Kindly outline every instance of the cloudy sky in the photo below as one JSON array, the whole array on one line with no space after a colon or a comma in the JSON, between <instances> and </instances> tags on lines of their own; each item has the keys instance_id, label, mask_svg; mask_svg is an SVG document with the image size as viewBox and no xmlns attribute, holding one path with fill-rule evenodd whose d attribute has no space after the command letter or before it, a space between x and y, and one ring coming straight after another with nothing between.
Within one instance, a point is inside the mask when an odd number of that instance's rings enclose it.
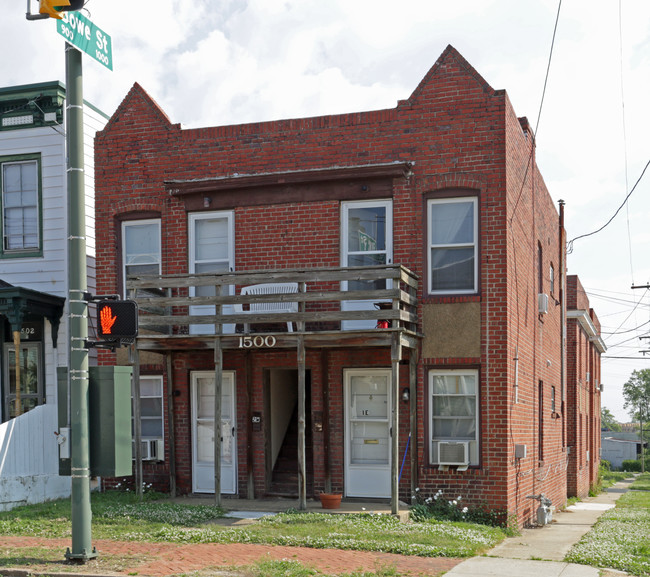
<instances>
[{"instance_id":1,"label":"cloudy sky","mask_svg":"<svg viewBox=\"0 0 650 577\"><path fill-rule=\"evenodd\" d=\"M599 317L608 350L603 360L604 403L620 420L630 420L623 408L622 387L634 369L650 368L649 341L638 338L650 333L650 294L630 286L650 283L650 168L611 223L593 235L613 217L642 174L650 158L650 6L648 0L562 0L545 95L542 99L559 0L403 0L399 2L383 0L136 0L127 2L88 0L86 16L112 37L114 72L84 56L84 97L110 116L135 82L139 82L172 119L188 128L389 108L408 97L448 44L454 45L494 89L506 89L518 116L527 116L537 131L537 160L554 201L565 200L568 239L577 239L568 258L569 274L578 274ZM11 8L6 1L0 22L1 86L6 86L64 79L64 43L53 20L26 21L26 0L13 0ZM37 1L32 0L32 12L38 12Z\"/></svg>"}]
</instances>

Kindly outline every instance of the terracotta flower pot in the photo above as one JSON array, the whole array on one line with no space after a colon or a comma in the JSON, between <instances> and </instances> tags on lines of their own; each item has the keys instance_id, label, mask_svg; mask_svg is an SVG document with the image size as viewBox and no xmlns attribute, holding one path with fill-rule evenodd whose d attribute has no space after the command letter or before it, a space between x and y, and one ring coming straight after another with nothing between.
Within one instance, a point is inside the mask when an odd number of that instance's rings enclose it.
<instances>
[{"instance_id":1,"label":"terracotta flower pot","mask_svg":"<svg viewBox=\"0 0 650 577\"><path fill-rule=\"evenodd\" d=\"M340 494L332 494L320 493L320 498L323 509L336 509L340 508L342 495Z\"/></svg>"}]
</instances>

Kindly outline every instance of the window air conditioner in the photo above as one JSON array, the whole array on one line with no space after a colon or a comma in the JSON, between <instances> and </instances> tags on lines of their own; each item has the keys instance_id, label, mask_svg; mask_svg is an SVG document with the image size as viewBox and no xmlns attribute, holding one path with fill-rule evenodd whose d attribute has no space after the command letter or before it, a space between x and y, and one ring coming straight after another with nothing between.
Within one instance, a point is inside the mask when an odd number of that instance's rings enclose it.
<instances>
[{"instance_id":1,"label":"window air conditioner","mask_svg":"<svg viewBox=\"0 0 650 577\"><path fill-rule=\"evenodd\" d=\"M164 461L164 443L163 439L148 439L141 441L141 456L143 461ZM132 458L135 459L135 442L132 440Z\"/></svg>"},{"instance_id":2,"label":"window air conditioner","mask_svg":"<svg viewBox=\"0 0 650 577\"><path fill-rule=\"evenodd\" d=\"M549 298L547 294L543 293L539 293L538 296L538 310L539 314L547 314L548 312L548 304Z\"/></svg>"},{"instance_id":3,"label":"window air conditioner","mask_svg":"<svg viewBox=\"0 0 650 577\"><path fill-rule=\"evenodd\" d=\"M438 465L456 465L463 466L469 464L469 441L462 442L438 442Z\"/></svg>"}]
</instances>

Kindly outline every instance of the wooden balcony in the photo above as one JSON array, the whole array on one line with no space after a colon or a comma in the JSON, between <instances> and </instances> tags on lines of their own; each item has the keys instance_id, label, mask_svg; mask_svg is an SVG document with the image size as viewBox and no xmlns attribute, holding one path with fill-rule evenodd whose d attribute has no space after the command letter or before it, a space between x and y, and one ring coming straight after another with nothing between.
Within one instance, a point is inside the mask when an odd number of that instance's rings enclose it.
<instances>
[{"instance_id":1,"label":"wooden balcony","mask_svg":"<svg viewBox=\"0 0 650 577\"><path fill-rule=\"evenodd\" d=\"M212 349L218 339L222 349L258 348L272 346L276 348L295 348L299 338L310 348L326 347L397 346L415 348L418 338L417 293L419 277L401 265L383 266L291 269L128 278L127 291L137 302L140 310L137 349L154 351ZM266 283L297 284L297 292L269 294L241 294L242 287ZM267 312L256 310L264 303L291 303L290 310ZM351 326L355 322L364 321L361 329ZM364 310L354 310L354 303L361 304ZM287 323L291 323L293 332L288 332Z\"/></svg>"}]
</instances>

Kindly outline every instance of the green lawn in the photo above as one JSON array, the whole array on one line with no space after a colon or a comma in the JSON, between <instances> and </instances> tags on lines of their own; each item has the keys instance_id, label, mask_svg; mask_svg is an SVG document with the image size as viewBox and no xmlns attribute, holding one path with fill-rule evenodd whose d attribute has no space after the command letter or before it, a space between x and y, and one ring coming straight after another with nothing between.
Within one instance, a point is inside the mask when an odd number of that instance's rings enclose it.
<instances>
[{"instance_id":1,"label":"green lawn","mask_svg":"<svg viewBox=\"0 0 650 577\"><path fill-rule=\"evenodd\" d=\"M388 552L408 555L458 557L469 557L479 554L500 542L505 536L504 530L479 524L430 520L416 523L403 523L391 516L366 513L350 514L307 513L291 511L263 518L259 522L235 528L221 525L216 521L223 517L223 511L215 506L181 505L164 499L139 502L133 494L118 492L92 494L93 519L92 524L93 537L99 539L153 541L183 543L251 543ZM0 513L0 535L25 535L49 537L70 537L70 500L61 500L40 505L22 507Z\"/></svg>"},{"instance_id":2,"label":"green lawn","mask_svg":"<svg viewBox=\"0 0 650 577\"><path fill-rule=\"evenodd\" d=\"M618 500L616 508L605 513L591 531L570 551L565 560L569 562L586 564L598 567L607 567L621 570L633 575L643 576L650 575L650 473L637 477L630 490Z\"/></svg>"}]
</instances>

